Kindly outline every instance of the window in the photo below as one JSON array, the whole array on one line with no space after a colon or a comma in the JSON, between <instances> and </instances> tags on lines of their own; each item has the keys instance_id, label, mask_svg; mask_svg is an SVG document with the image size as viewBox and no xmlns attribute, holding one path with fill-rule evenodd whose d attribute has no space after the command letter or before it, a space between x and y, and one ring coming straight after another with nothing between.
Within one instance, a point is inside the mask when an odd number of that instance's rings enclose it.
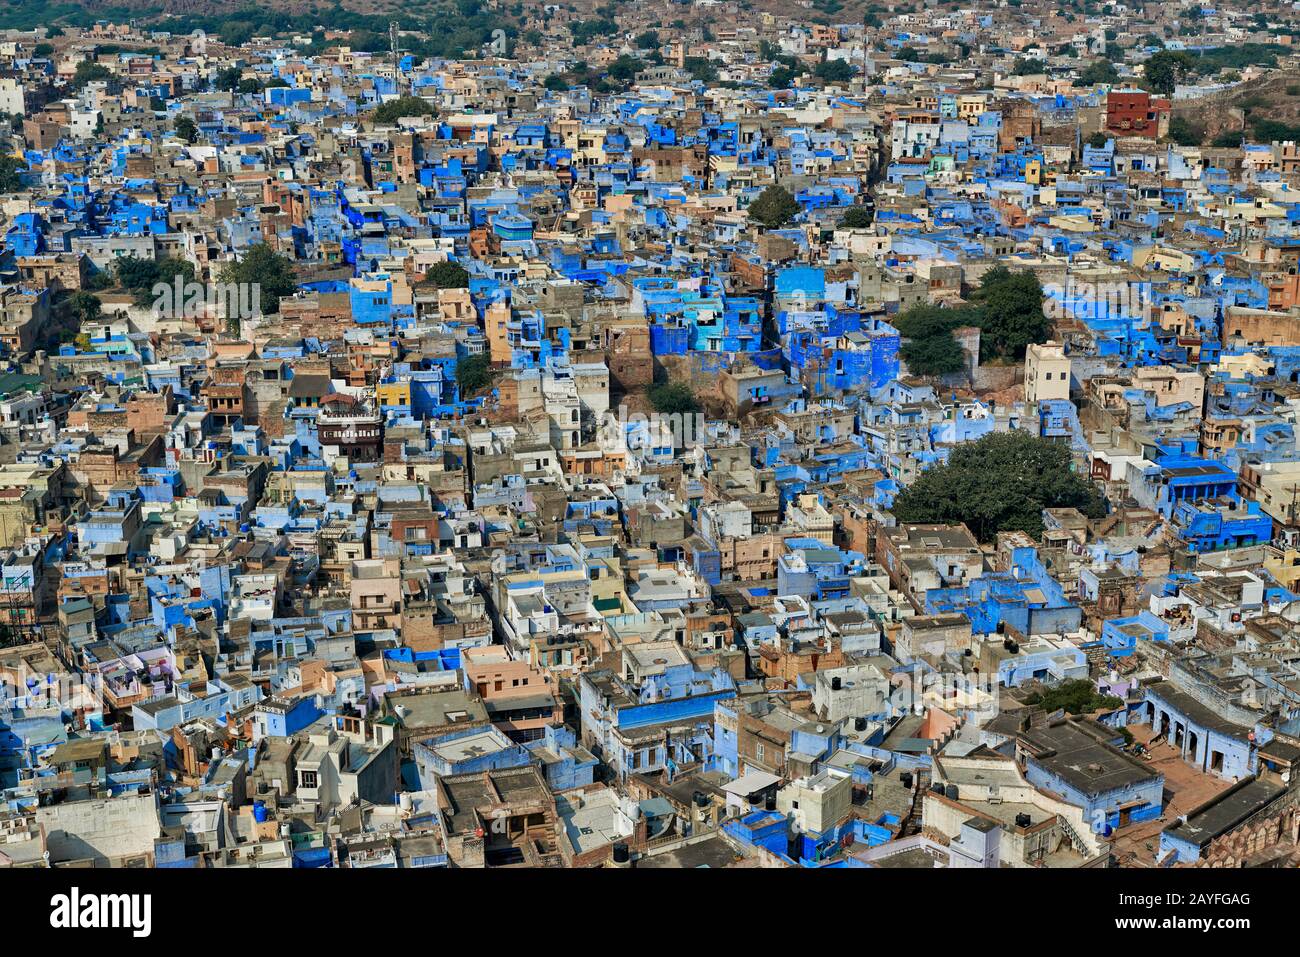
<instances>
[{"instance_id":1,"label":"window","mask_svg":"<svg viewBox=\"0 0 1300 957\"><path fill-rule=\"evenodd\" d=\"M314 771L304 771L300 771L300 787L305 788L316 788L318 785L318 773Z\"/></svg>"}]
</instances>

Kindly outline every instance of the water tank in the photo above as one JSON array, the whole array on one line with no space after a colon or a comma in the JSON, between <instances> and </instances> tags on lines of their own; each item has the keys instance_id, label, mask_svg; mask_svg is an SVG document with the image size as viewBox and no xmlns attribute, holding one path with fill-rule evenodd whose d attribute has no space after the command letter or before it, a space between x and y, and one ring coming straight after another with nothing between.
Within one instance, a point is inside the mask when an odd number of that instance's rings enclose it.
<instances>
[{"instance_id":1,"label":"water tank","mask_svg":"<svg viewBox=\"0 0 1300 957\"><path fill-rule=\"evenodd\" d=\"M1018 653L1019 647L1018 642L1013 641L1008 644L1007 650L1011 653L1014 654Z\"/></svg>"},{"instance_id":2,"label":"water tank","mask_svg":"<svg viewBox=\"0 0 1300 957\"><path fill-rule=\"evenodd\" d=\"M614 866L619 867L626 867L630 866L630 853L628 844L624 842L618 842L613 845L612 852L612 861Z\"/></svg>"},{"instance_id":3,"label":"water tank","mask_svg":"<svg viewBox=\"0 0 1300 957\"><path fill-rule=\"evenodd\" d=\"M410 792L402 792L399 797L399 803L402 810L408 812L413 809L413 798Z\"/></svg>"},{"instance_id":4,"label":"water tank","mask_svg":"<svg viewBox=\"0 0 1300 957\"><path fill-rule=\"evenodd\" d=\"M842 682L840 676L833 676L831 682L831 689L837 691L841 689Z\"/></svg>"},{"instance_id":5,"label":"water tank","mask_svg":"<svg viewBox=\"0 0 1300 957\"><path fill-rule=\"evenodd\" d=\"M899 777L900 782L905 789L909 790L912 788L913 780L913 776L911 772L902 772Z\"/></svg>"},{"instance_id":6,"label":"water tank","mask_svg":"<svg viewBox=\"0 0 1300 957\"><path fill-rule=\"evenodd\" d=\"M957 800L958 796L958 787L954 784L949 784L945 786L945 796L950 799Z\"/></svg>"},{"instance_id":7,"label":"water tank","mask_svg":"<svg viewBox=\"0 0 1300 957\"><path fill-rule=\"evenodd\" d=\"M1018 813L1015 818L1015 823L1018 828L1026 828L1030 826L1032 820L1029 814L1023 813Z\"/></svg>"},{"instance_id":8,"label":"water tank","mask_svg":"<svg viewBox=\"0 0 1300 957\"><path fill-rule=\"evenodd\" d=\"M776 811L776 797L775 793L770 793L766 795L764 803L765 810L770 811Z\"/></svg>"},{"instance_id":9,"label":"water tank","mask_svg":"<svg viewBox=\"0 0 1300 957\"><path fill-rule=\"evenodd\" d=\"M266 808L265 802L261 801L254 801L253 806L253 812L254 820L258 823L264 823L268 820L268 816Z\"/></svg>"},{"instance_id":10,"label":"water tank","mask_svg":"<svg viewBox=\"0 0 1300 957\"><path fill-rule=\"evenodd\" d=\"M931 791L939 795L944 795L945 791L943 783L935 781L931 785Z\"/></svg>"},{"instance_id":11,"label":"water tank","mask_svg":"<svg viewBox=\"0 0 1300 957\"><path fill-rule=\"evenodd\" d=\"M857 732L865 731L867 726L867 719L864 717L858 717L854 719L854 727Z\"/></svg>"},{"instance_id":12,"label":"water tank","mask_svg":"<svg viewBox=\"0 0 1300 957\"><path fill-rule=\"evenodd\" d=\"M707 795L703 791L695 790L692 796L694 803L701 808L709 804Z\"/></svg>"}]
</instances>

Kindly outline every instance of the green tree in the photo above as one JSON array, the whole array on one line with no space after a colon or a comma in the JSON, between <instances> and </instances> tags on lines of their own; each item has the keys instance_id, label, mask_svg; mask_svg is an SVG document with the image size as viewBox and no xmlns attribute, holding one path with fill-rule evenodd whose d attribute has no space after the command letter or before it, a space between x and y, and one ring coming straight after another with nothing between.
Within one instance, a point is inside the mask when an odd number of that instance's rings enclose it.
<instances>
[{"instance_id":1,"label":"green tree","mask_svg":"<svg viewBox=\"0 0 1300 957\"><path fill-rule=\"evenodd\" d=\"M459 357L456 363L455 372L456 380L462 399L480 392L490 386L494 378L490 365L490 358L486 353Z\"/></svg>"},{"instance_id":2,"label":"green tree","mask_svg":"<svg viewBox=\"0 0 1300 957\"><path fill-rule=\"evenodd\" d=\"M686 57L683 62L685 71L694 79L706 83L712 83L717 81L719 77L718 69L712 61L705 57Z\"/></svg>"},{"instance_id":3,"label":"green tree","mask_svg":"<svg viewBox=\"0 0 1300 957\"><path fill-rule=\"evenodd\" d=\"M1045 342L1051 334L1051 323L1042 310L1043 295L1039 279L1031 272L1012 272L999 265L983 275L979 289L971 296L980 313L982 358L1023 359L1028 344Z\"/></svg>"},{"instance_id":4,"label":"green tree","mask_svg":"<svg viewBox=\"0 0 1300 957\"><path fill-rule=\"evenodd\" d=\"M925 376L943 376L963 371L966 366L966 354L950 333L941 336L907 341L900 346L899 354L911 374Z\"/></svg>"},{"instance_id":5,"label":"green tree","mask_svg":"<svg viewBox=\"0 0 1300 957\"><path fill-rule=\"evenodd\" d=\"M1026 699L1026 704L1037 706L1049 713L1063 709L1068 713L1074 715L1089 714L1098 710L1120 708L1124 702L1120 697L1100 694L1089 679L1070 679L1042 693L1031 694Z\"/></svg>"},{"instance_id":6,"label":"green tree","mask_svg":"<svg viewBox=\"0 0 1300 957\"><path fill-rule=\"evenodd\" d=\"M1187 54L1177 51L1161 50L1150 57L1144 64L1144 84L1148 90L1167 96L1172 95L1180 77L1189 67L1191 59Z\"/></svg>"},{"instance_id":7,"label":"green tree","mask_svg":"<svg viewBox=\"0 0 1300 957\"><path fill-rule=\"evenodd\" d=\"M131 255L118 257L114 262L114 271L118 282L125 288L129 290L148 289L158 280L158 265L155 261L145 259Z\"/></svg>"},{"instance_id":8,"label":"green tree","mask_svg":"<svg viewBox=\"0 0 1300 957\"><path fill-rule=\"evenodd\" d=\"M375 123L387 125L395 123L399 118L430 115L435 113L434 107L422 98L414 96L403 96L385 103L375 109L374 118Z\"/></svg>"},{"instance_id":9,"label":"green tree","mask_svg":"<svg viewBox=\"0 0 1300 957\"><path fill-rule=\"evenodd\" d=\"M71 82L74 89L80 90L88 84L92 82L104 80L111 80L115 75L105 66L88 60L78 63Z\"/></svg>"},{"instance_id":10,"label":"green tree","mask_svg":"<svg viewBox=\"0 0 1300 957\"><path fill-rule=\"evenodd\" d=\"M748 205L748 216L765 228L772 229L780 228L791 222L800 211L800 207L797 201L789 191L777 184L765 188L761 194Z\"/></svg>"},{"instance_id":11,"label":"green tree","mask_svg":"<svg viewBox=\"0 0 1300 957\"><path fill-rule=\"evenodd\" d=\"M1069 447L1020 431L989 434L975 442L955 446L947 463L928 469L896 497L892 510L899 522L923 524L966 524L981 542L992 542L1000 531L1019 530L1036 537L1042 530L1043 508L1076 508L1091 518L1103 515L1102 501L1092 483L1073 471Z\"/></svg>"},{"instance_id":12,"label":"green tree","mask_svg":"<svg viewBox=\"0 0 1300 957\"><path fill-rule=\"evenodd\" d=\"M1172 116L1169 122L1168 136L1174 143L1184 146L1195 146L1200 144L1204 137L1205 131L1204 127L1198 124L1194 124L1185 117L1181 116Z\"/></svg>"},{"instance_id":13,"label":"green tree","mask_svg":"<svg viewBox=\"0 0 1300 957\"><path fill-rule=\"evenodd\" d=\"M770 88L777 89L788 89L791 85L796 75L794 71L785 66L779 66L770 73L767 83Z\"/></svg>"},{"instance_id":14,"label":"green tree","mask_svg":"<svg viewBox=\"0 0 1300 957\"><path fill-rule=\"evenodd\" d=\"M661 382L652 386L648 391L648 398L656 411L663 414L691 414L699 411L699 405L692 390L686 384L675 382Z\"/></svg>"},{"instance_id":15,"label":"green tree","mask_svg":"<svg viewBox=\"0 0 1300 957\"><path fill-rule=\"evenodd\" d=\"M963 325L975 324L975 310L969 308L957 309L946 309L926 304L918 304L899 315L894 323L905 341L900 348L900 355L912 374L928 376L943 376L961 371L965 366L965 354L952 335L953 330Z\"/></svg>"},{"instance_id":16,"label":"green tree","mask_svg":"<svg viewBox=\"0 0 1300 957\"><path fill-rule=\"evenodd\" d=\"M848 209L839 221L839 226L847 228L863 228L871 226L874 220L874 213L872 209L864 206L853 206Z\"/></svg>"},{"instance_id":17,"label":"green tree","mask_svg":"<svg viewBox=\"0 0 1300 957\"><path fill-rule=\"evenodd\" d=\"M851 80L855 72L850 64L846 60L839 59L822 61L816 68L813 74L827 84L842 84Z\"/></svg>"},{"instance_id":18,"label":"green tree","mask_svg":"<svg viewBox=\"0 0 1300 957\"><path fill-rule=\"evenodd\" d=\"M1121 81L1115 65L1107 60L1097 60L1087 67L1074 82L1073 86L1082 87L1089 87L1101 84L1115 85Z\"/></svg>"},{"instance_id":19,"label":"green tree","mask_svg":"<svg viewBox=\"0 0 1300 957\"><path fill-rule=\"evenodd\" d=\"M21 175L26 168L26 163L22 160L7 154L0 154L0 193L8 194L21 191L23 187Z\"/></svg>"},{"instance_id":20,"label":"green tree","mask_svg":"<svg viewBox=\"0 0 1300 957\"><path fill-rule=\"evenodd\" d=\"M446 289L467 288L469 283L469 273L465 268L452 261L444 261L434 264L426 273L426 283L430 284L439 289Z\"/></svg>"},{"instance_id":21,"label":"green tree","mask_svg":"<svg viewBox=\"0 0 1300 957\"><path fill-rule=\"evenodd\" d=\"M658 32L654 30L648 30L637 36L634 42L637 49L648 50L660 47L660 40Z\"/></svg>"},{"instance_id":22,"label":"green tree","mask_svg":"<svg viewBox=\"0 0 1300 957\"><path fill-rule=\"evenodd\" d=\"M294 293L297 288L292 269L291 261L263 242L250 246L243 257L226 263L221 272L221 281L226 283L247 284L259 287L261 314L268 315L276 313L281 299Z\"/></svg>"},{"instance_id":23,"label":"green tree","mask_svg":"<svg viewBox=\"0 0 1300 957\"><path fill-rule=\"evenodd\" d=\"M609 67L608 72L610 77L625 83L633 82L637 73L644 68L644 64L639 59L626 55L621 55Z\"/></svg>"},{"instance_id":24,"label":"green tree","mask_svg":"<svg viewBox=\"0 0 1300 957\"><path fill-rule=\"evenodd\" d=\"M551 74L545 78L543 85L545 89L555 92L561 92L569 90L569 83L560 74Z\"/></svg>"},{"instance_id":25,"label":"green tree","mask_svg":"<svg viewBox=\"0 0 1300 957\"><path fill-rule=\"evenodd\" d=\"M237 90L243 73L239 67L232 66L218 70L213 79L213 89L231 92Z\"/></svg>"},{"instance_id":26,"label":"green tree","mask_svg":"<svg viewBox=\"0 0 1300 957\"><path fill-rule=\"evenodd\" d=\"M68 305L72 315L77 320L78 326L95 321L101 315L102 305L98 297L87 291L81 290L74 293L68 300Z\"/></svg>"},{"instance_id":27,"label":"green tree","mask_svg":"<svg viewBox=\"0 0 1300 957\"><path fill-rule=\"evenodd\" d=\"M1024 57L1016 59L1013 65L1012 74L1018 76L1043 74L1046 70L1046 64L1042 59L1035 57Z\"/></svg>"},{"instance_id":28,"label":"green tree","mask_svg":"<svg viewBox=\"0 0 1300 957\"><path fill-rule=\"evenodd\" d=\"M186 142L192 144L197 141L199 134L199 130L196 124L192 118L185 116L179 116L175 122L173 128L177 136Z\"/></svg>"}]
</instances>

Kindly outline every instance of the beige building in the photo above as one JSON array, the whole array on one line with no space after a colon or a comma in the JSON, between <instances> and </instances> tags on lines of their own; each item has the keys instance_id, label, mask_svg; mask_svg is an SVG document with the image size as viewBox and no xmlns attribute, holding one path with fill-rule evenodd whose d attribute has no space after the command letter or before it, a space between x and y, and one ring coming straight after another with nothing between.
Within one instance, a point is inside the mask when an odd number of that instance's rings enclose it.
<instances>
[{"instance_id":1,"label":"beige building","mask_svg":"<svg viewBox=\"0 0 1300 957\"><path fill-rule=\"evenodd\" d=\"M1040 401L1069 399L1071 363L1061 344L1049 341L1043 344L1030 344L1026 350L1025 383L1025 400L1027 405L1034 406Z\"/></svg>"},{"instance_id":2,"label":"beige building","mask_svg":"<svg viewBox=\"0 0 1300 957\"><path fill-rule=\"evenodd\" d=\"M841 772L825 769L812 776L799 778L777 792L776 811L793 819L797 833L822 834L849 816L852 794L852 779Z\"/></svg>"}]
</instances>

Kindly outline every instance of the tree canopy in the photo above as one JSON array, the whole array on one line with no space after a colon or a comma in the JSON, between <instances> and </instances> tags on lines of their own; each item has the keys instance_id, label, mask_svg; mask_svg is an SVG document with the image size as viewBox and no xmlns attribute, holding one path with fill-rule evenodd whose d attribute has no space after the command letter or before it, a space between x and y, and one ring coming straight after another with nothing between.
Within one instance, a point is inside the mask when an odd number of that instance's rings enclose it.
<instances>
[{"instance_id":1,"label":"tree canopy","mask_svg":"<svg viewBox=\"0 0 1300 957\"><path fill-rule=\"evenodd\" d=\"M791 222L801 209L798 202L788 190L778 185L766 187L761 194L749 204L748 215L762 226L769 229L780 228Z\"/></svg>"},{"instance_id":2,"label":"tree canopy","mask_svg":"<svg viewBox=\"0 0 1300 957\"><path fill-rule=\"evenodd\" d=\"M918 304L900 315L894 323L905 341L900 349L900 355L914 374L940 376L960 371L964 364L964 354L952 335L953 330L963 326L978 326L981 330L981 360L1022 360L1028 344L1045 342L1051 334L1051 321L1042 310L1042 288L1032 272L1012 272L999 265L985 273L978 288L970 295L970 305L950 309Z\"/></svg>"},{"instance_id":3,"label":"tree canopy","mask_svg":"<svg viewBox=\"0 0 1300 957\"><path fill-rule=\"evenodd\" d=\"M968 309L944 309L934 305L918 304L900 315L894 324L906 341L901 346L900 355L911 374L929 376L943 376L961 371L965 366L965 354L951 334L954 329L967 323L973 311Z\"/></svg>"},{"instance_id":4,"label":"tree canopy","mask_svg":"<svg viewBox=\"0 0 1300 957\"><path fill-rule=\"evenodd\" d=\"M490 365L490 358L486 353L459 357L456 363L455 372L456 381L463 399L487 388L493 380L493 374Z\"/></svg>"},{"instance_id":5,"label":"tree canopy","mask_svg":"<svg viewBox=\"0 0 1300 957\"><path fill-rule=\"evenodd\" d=\"M19 191L23 188L21 174L26 168L25 162L13 156L5 154L0 156L0 193L10 193Z\"/></svg>"},{"instance_id":6,"label":"tree canopy","mask_svg":"<svg viewBox=\"0 0 1300 957\"><path fill-rule=\"evenodd\" d=\"M221 276L222 282L256 284L259 288L261 314L268 315L277 313L280 299L294 293L297 287L290 260L272 249L266 243L259 243L250 247L242 258L228 263L222 269Z\"/></svg>"},{"instance_id":7,"label":"tree canopy","mask_svg":"<svg viewBox=\"0 0 1300 957\"><path fill-rule=\"evenodd\" d=\"M699 405L692 390L685 384L674 382L663 382L653 385L647 393L652 405L657 412L665 414L685 414L694 413L699 410Z\"/></svg>"},{"instance_id":8,"label":"tree canopy","mask_svg":"<svg viewBox=\"0 0 1300 957\"><path fill-rule=\"evenodd\" d=\"M1191 59L1185 52L1161 50L1150 57L1144 64L1144 84L1150 91L1169 96L1174 92L1179 77L1188 70L1191 64Z\"/></svg>"},{"instance_id":9,"label":"tree canopy","mask_svg":"<svg viewBox=\"0 0 1300 957\"><path fill-rule=\"evenodd\" d=\"M861 228L871 226L874 220L874 213L872 209L864 206L853 206L848 209L839 221L839 226L847 228Z\"/></svg>"},{"instance_id":10,"label":"tree canopy","mask_svg":"<svg viewBox=\"0 0 1300 957\"><path fill-rule=\"evenodd\" d=\"M984 274L979 287L971 298L979 314L975 323L982 329L981 346L982 358L1023 359L1028 344L1045 342L1050 335L1052 323L1042 309L1043 292L1039 280L1031 271L1013 272L999 265Z\"/></svg>"},{"instance_id":11,"label":"tree canopy","mask_svg":"<svg viewBox=\"0 0 1300 957\"><path fill-rule=\"evenodd\" d=\"M457 263L450 261L444 261L435 264L426 271L425 282L431 284L439 289L467 288L469 281L468 271Z\"/></svg>"},{"instance_id":12,"label":"tree canopy","mask_svg":"<svg viewBox=\"0 0 1300 957\"><path fill-rule=\"evenodd\" d=\"M403 117L410 117L432 115L435 111L432 105L422 98L415 96L403 96L393 100L389 101L376 108L374 115L374 121L379 124L391 124Z\"/></svg>"},{"instance_id":13,"label":"tree canopy","mask_svg":"<svg viewBox=\"0 0 1300 957\"><path fill-rule=\"evenodd\" d=\"M1084 679L1070 679L1040 694L1036 693L1026 698L1026 704L1039 706L1049 713L1062 709L1073 715L1088 714L1098 710L1118 708L1124 704L1120 697L1100 694L1091 681Z\"/></svg>"},{"instance_id":14,"label":"tree canopy","mask_svg":"<svg viewBox=\"0 0 1300 957\"><path fill-rule=\"evenodd\" d=\"M1072 470L1070 448L1022 431L989 434L975 442L954 447L947 463L927 470L896 497L892 510L899 522L933 524L966 524L981 542L993 541L999 531L1019 530L1036 537L1043 529L1041 512L1045 508L1075 508L1090 517L1101 517L1104 511L1101 498L1092 483Z\"/></svg>"}]
</instances>

